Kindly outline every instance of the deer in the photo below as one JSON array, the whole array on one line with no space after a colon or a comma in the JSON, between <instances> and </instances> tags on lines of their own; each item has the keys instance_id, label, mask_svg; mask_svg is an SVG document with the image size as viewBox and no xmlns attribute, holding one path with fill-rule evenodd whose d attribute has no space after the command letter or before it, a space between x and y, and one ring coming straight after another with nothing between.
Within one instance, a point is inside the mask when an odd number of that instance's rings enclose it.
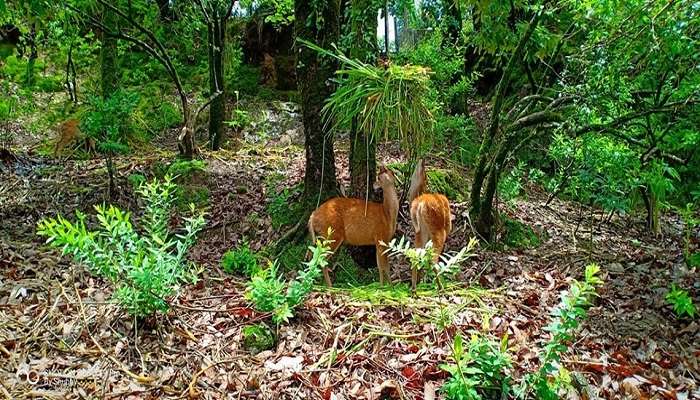
<instances>
[{"instance_id":1,"label":"deer","mask_svg":"<svg viewBox=\"0 0 700 400\"><path fill-rule=\"evenodd\" d=\"M379 272L380 284L391 283L388 255L385 254L386 246L394 236L396 230L399 205L399 201L395 185L395 174L382 165L374 185L375 190L381 188L383 192L383 202L369 202L362 199L354 198L337 197L329 199L314 211L309 218L308 229L314 244L318 235L331 241L331 255L343 244L362 246L374 245L376 249L376 255ZM322 270L327 287L332 286L328 267Z\"/></svg>"},{"instance_id":2,"label":"deer","mask_svg":"<svg viewBox=\"0 0 700 400\"><path fill-rule=\"evenodd\" d=\"M69 150L77 142L79 142L82 136L79 126L79 121L76 119L68 119L57 126L56 129L58 138L54 147L54 156L59 157L68 146ZM93 138L85 138L85 150L91 152L95 150L95 144Z\"/></svg>"},{"instance_id":3,"label":"deer","mask_svg":"<svg viewBox=\"0 0 700 400\"><path fill-rule=\"evenodd\" d=\"M446 239L452 229L451 214L449 202L445 195L434 193L427 193L427 179L425 169L425 162L422 158L417 164L412 176L408 194L411 222L415 232L415 248L423 248L430 239L434 248L433 263L437 263L443 250ZM417 284L420 279L419 272L416 267L413 267L411 273L412 290L415 294Z\"/></svg>"}]
</instances>

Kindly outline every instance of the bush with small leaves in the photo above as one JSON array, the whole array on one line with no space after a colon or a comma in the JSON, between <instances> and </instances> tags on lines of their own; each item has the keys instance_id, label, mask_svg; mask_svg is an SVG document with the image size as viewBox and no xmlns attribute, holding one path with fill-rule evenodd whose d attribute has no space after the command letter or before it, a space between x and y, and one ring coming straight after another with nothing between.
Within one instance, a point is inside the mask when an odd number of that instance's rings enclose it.
<instances>
[{"instance_id":1,"label":"bush with small leaves","mask_svg":"<svg viewBox=\"0 0 700 400\"><path fill-rule=\"evenodd\" d=\"M541 366L537 371L526 376L516 392L519 398L527 398L529 394L533 393L537 399L546 400L556 400L560 398L558 392L563 381L560 377L569 375L559 363L562 355L567 350L581 321L587 317L587 310L596 294L596 288L604 282L597 276L601 268L595 264L589 264L585 270L584 281L573 281L568 291L562 294L560 304L552 313L554 319L544 330L551 332L552 338L545 344L543 353L540 354Z\"/></svg>"},{"instance_id":2,"label":"bush with small leaves","mask_svg":"<svg viewBox=\"0 0 700 400\"><path fill-rule=\"evenodd\" d=\"M442 365L440 367L451 374L440 390L448 400L474 400L507 398L511 385L511 380L508 372L511 367L511 361L507 351L508 342L507 335L503 337L499 344L483 336L473 335L465 350L461 335L457 334L454 339L452 349L452 357L455 363Z\"/></svg>"},{"instance_id":3,"label":"bush with small leaves","mask_svg":"<svg viewBox=\"0 0 700 400\"><path fill-rule=\"evenodd\" d=\"M311 291L314 283L320 276L322 269L328 265L328 258L331 253L329 241L319 239L314 246L308 247L312 254L311 260L305 263L306 268L300 272L295 279L288 283L278 274L277 264L273 263L267 268L259 271L249 282L246 295L253 303L255 308L263 312L272 312L272 321L278 324L289 321L293 316L294 309L301 304Z\"/></svg>"},{"instance_id":4,"label":"bush with small leaves","mask_svg":"<svg viewBox=\"0 0 700 400\"><path fill-rule=\"evenodd\" d=\"M61 249L63 254L71 254L77 262L86 265L91 272L110 281L115 287L114 298L129 314L139 317L146 317L158 312L165 312L169 309L168 298L175 294L182 283L195 280L196 275L185 258L188 249L195 243L197 233L206 225L202 214L195 215L194 207L190 208L193 216L186 219L182 232L173 234L168 227L176 186L168 176L162 181L155 180L141 185L137 191L146 202L143 218L139 220L143 232L138 232L132 224L130 213L113 206L95 206L100 230L89 231L86 226L86 214L77 212L77 222L73 223L60 216L44 219L38 223L38 234L47 237L47 244Z\"/></svg>"}]
</instances>

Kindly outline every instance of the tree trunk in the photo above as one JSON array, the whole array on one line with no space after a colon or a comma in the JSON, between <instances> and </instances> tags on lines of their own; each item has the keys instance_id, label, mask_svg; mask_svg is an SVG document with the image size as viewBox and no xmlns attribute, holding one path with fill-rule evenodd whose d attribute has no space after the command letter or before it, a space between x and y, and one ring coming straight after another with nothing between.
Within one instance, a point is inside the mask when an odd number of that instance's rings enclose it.
<instances>
[{"instance_id":1,"label":"tree trunk","mask_svg":"<svg viewBox=\"0 0 700 400\"><path fill-rule=\"evenodd\" d=\"M30 88L34 85L35 81L34 76L34 69L36 61L38 57L37 45L36 40L36 22L32 22L29 34L27 37L27 41L30 49L26 72L25 81L25 85Z\"/></svg>"},{"instance_id":2,"label":"tree trunk","mask_svg":"<svg viewBox=\"0 0 700 400\"><path fill-rule=\"evenodd\" d=\"M376 141L368 137L365 133L358 130L357 122L355 118L351 126L349 163L350 175L350 197L365 198L376 201L370 188L376 178ZM376 60L378 51L377 44L377 10L376 1L370 0L352 0L349 25L353 39L349 53L351 58L357 59L367 63L373 64Z\"/></svg>"},{"instance_id":3,"label":"tree trunk","mask_svg":"<svg viewBox=\"0 0 700 400\"><path fill-rule=\"evenodd\" d=\"M65 86L71 100L74 105L77 105L78 100L77 95L77 91L76 74L75 65L73 61L73 51L74 43L72 39L71 40L67 56Z\"/></svg>"},{"instance_id":4,"label":"tree trunk","mask_svg":"<svg viewBox=\"0 0 700 400\"><path fill-rule=\"evenodd\" d=\"M226 96L225 92L224 71L224 64L223 66L226 29L226 17L220 16L217 10L214 10L211 21L208 25L208 30L209 38L208 42L209 52L209 88L212 95L217 92L221 92L221 94L213 100L210 106L209 121L209 131L210 143L212 150L218 150L221 144L223 133L223 122L225 118Z\"/></svg>"},{"instance_id":5,"label":"tree trunk","mask_svg":"<svg viewBox=\"0 0 700 400\"><path fill-rule=\"evenodd\" d=\"M388 22L389 16L388 2L389 1L385 0L384 5L384 37L385 53L388 60L389 54L389 20Z\"/></svg>"},{"instance_id":6,"label":"tree trunk","mask_svg":"<svg viewBox=\"0 0 700 400\"><path fill-rule=\"evenodd\" d=\"M338 193L333 146L333 136L326 129L321 118L321 110L325 101L334 90L328 82L336 70L336 62L328 57L321 59L314 50L302 46L297 48L297 58L296 63L298 84L302 105L302 120L304 128L306 164L305 168L304 195L306 206L312 208ZM315 2L311 0L296 0L295 5L295 37L315 43L324 48L330 48L331 43L337 42L339 35L339 3L334 1L324 2ZM316 13L320 14L316 20Z\"/></svg>"},{"instance_id":7,"label":"tree trunk","mask_svg":"<svg viewBox=\"0 0 700 400\"><path fill-rule=\"evenodd\" d=\"M111 97L118 87L117 52L117 39L107 32L102 32L102 43L100 54L100 64L101 82L102 96L105 100ZM117 31L117 15L110 9L103 7L102 12L102 24L113 32Z\"/></svg>"}]
</instances>

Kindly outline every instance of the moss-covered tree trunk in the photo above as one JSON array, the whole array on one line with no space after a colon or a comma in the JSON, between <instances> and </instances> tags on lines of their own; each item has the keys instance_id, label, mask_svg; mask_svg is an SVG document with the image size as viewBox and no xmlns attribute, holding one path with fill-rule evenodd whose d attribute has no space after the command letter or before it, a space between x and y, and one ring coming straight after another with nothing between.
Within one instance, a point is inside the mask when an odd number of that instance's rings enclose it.
<instances>
[{"instance_id":1,"label":"moss-covered tree trunk","mask_svg":"<svg viewBox=\"0 0 700 400\"><path fill-rule=\"evenodd\" d=\"M209 85L210 93L214 95L217 91L221 94L213 100L210 106L209 129L209 133L210 143L212 150L218 150L221 144L223 133L223 123L225 118L226 108L226 98L224 76L224 57L226 26L226 17L219 15L218 10L213 10L213 14L208 25L209 78Z\"/></svg>"},{"instance_id":2,"label":"moss-covered tree trunk","mask_svg":"<svg viewBox=\"0 0 700 400\"><path fill-rule=\"evenodd\" d=\"M296 50L297 58L296 63L297 77L302 106L302 120L304 128L306 162L304 184L304 199L309 210L330 197L338 194L333 147L333 137L324 126L321 116L321 112L325 99L329 97L333 89L329 82L336 69L336 63L332 58L319 56L317 52L303 46L298 46ZM339 1L296 0L295 5L295 33L297 38L315 43L324 48L330 48L331 43L336 43L339 36Z\"/></svg>"}]
</instances>

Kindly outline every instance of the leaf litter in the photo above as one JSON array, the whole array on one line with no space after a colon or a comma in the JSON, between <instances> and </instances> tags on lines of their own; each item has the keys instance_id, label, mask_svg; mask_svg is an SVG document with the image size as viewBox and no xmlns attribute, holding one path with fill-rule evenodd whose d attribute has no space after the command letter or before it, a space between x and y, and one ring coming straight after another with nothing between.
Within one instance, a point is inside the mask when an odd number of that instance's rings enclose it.
<instances>
[{"instance_id":1,"label":"leaf litter","mask_svg":"<svg viewBox=\"0 0 700 400\"><path fill-rule=\"evenodd\" d=\"M440 399L439 386L447 376L439 365L449 361L451 339L456 332L484 331L499 338L508 335L516 378L538 367L537 353L549 337L542 329L550 320L549 313L573 277L579 277L588 261L601 263L606 282L575 340L561 362L581 380L574 398L645 398L678 399L700 398L700 332L697 321L677 320L663 299L671 280L684 283L698 303L697 270L687 270L682 260L680 223L674 215L665 220L666 231L661 239L645 233L642 220L615 216L609 223L597 211L585 212L594 218L579 223L580 205L556 199L546 206L548 194L533 186L513 207L501 207L507 217L537 226L543 243L534 249L481 249L465 264L453 286L440 296L428 291L415 298L397 295L397 290L371 287L325 289L319 286L290 323L276 328L277 346L254 355L242 348L242 327L270 320L268 315L254 310L244 296L245 280L222 272L218 263L224 252L246 241L257 251L272 243L281 234L273 228L264 208L271 194L264 189L267 175L283 174L282 186L292 187L303 180L303 150L295 146L244 146L241 150L202 154L207 163L206 185L209 190L208 225L189 257L203 267L200 283L185 288L172 302L170 313L138 325L110 301L110 285L44 246L34 233L37 220L58 213L68 216L105 201L104 172L101 161L56 161L22 154L26 169L3 169L0 184L0 391L7 398L72 398L341 399ZM133 172L150 176L158 158L133 157L118 158L121 190L114 203L135 211L138 202L124 177ZM457 203L452 211L457 217L446 248L455 252L468 241L467 204ZM339 180L347 185L347 142L341 142L337 151ZM393 261L393 280L407 282L410 275L407 264ZM384 162L402 160L397 146L383 145ZM439 307L445 307L453 322L440 331L437 321ZM411 232L403 217L397 235Z\"/></svg>"}]
</instances>

